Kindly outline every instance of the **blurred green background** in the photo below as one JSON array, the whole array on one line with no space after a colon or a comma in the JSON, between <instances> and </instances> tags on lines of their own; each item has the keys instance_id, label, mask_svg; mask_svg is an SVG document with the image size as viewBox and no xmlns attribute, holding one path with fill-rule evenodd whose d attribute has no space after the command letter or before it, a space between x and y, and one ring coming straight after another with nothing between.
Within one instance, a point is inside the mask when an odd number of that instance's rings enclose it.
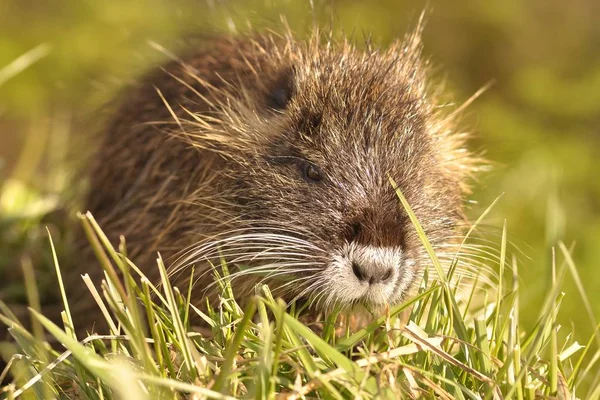
<instances>
[{"instance_id":1,"label":"blurred green background","mask_svg":"<svg viewBox=\"0 0 600 400\"><path fill-rule=\"evenodd\" d=\"M424 7L429 9L424 37L425 54L436 67L436 78L443 80L459 105L485 84L493 84L467 111L462 125L474 133L473 150L486 150L486 157L495 163L493 171L482 176L474 193L471 214L475 218L501 193L506 193L486 223L500 228L506 218L512 241L527 255L520 258L523 316L533 324L551 280L551 246L562 240L569 246L575 243L573 255L596 315L600 317L600 180L597 176L600 147L600 2L596 0L553 0L367 1L335 0L334 5L317 3L313 14L309 1L178 1L64 0L60 1L0 0L0 69L40 44L48 45L37 50L49 53L23 72L4 82L0 79L0 180L11 176L43 193L55 194L67 184L64 175L47 173L63 162L65 144L94 121L94 110L118 88L162 55L149 45L150 40L170 49L177 49L180 36L235 27L241 31L248 22L256 26L276 26L282 13L296 32L305 32L315 19L348 32L370 33L376 41L384 44L412 29ZM564 287L566 294L560 319L570 332L572 323L579 341L586 341L593 328L571 276L566 275ZM6 235L0 246L0 272L14 258L19 244L15 236ZM26 161L37 154L43 154L40 164L31 165ZM16 236L33 240L25 229ZM15 204L4 204L5 214ZM29 155L18 162L23 150ZM53 204L37 204L42 209Z\"/></svg>"}]
</instances>

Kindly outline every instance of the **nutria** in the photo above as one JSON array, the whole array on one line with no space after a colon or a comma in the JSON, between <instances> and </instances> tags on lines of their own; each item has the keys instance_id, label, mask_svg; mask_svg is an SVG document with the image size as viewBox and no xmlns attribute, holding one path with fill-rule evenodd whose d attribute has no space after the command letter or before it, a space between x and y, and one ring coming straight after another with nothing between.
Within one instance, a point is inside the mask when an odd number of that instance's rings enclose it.
<instances>
[{"instance_id":1,"label":"nutria","mask_svg":"<svg viewBox=\"0 0 600 400\"><path fill-rule=\"evenodd\" d=\"M126 238L129 257L150 279L158 278L156 251L161 252L175 285L185 288L195 265L193 300L200 306L215 287L209 263L223 257L228 261L235 295L244 299L259 281L268 282L273 292L286 300L307 299L315 310L326 310L335 305L350 307L360 303L375 309L404 300L428 263L426 253L388 178L397 182L435 247L442 248L452 242L464 220L463 203L470 176L478 165L465 146L466 135L456 132L453 113L445 112L427 84L428 69L422 58L418 32L383 49L367 44L363 51L348 41L337 43L316 32L306 42L287 35L258 33L209 40L204 47L153 69L123 94L105 130L89 171L90 186L86 204L110 239L117 243L121 234ZM75 303L75 325L86 327L98 317L93 299L87 293ZM72 275L88 274L101 278L98 262L79 262ZM66 285L72 296L80 296L81 282Z\"/></svg>"}]
</instances>

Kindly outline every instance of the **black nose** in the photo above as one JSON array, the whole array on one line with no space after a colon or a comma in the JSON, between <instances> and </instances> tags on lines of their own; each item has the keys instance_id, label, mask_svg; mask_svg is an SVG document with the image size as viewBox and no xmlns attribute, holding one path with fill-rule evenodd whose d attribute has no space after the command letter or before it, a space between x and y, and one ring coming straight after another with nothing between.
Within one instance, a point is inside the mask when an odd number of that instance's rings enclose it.
<instances>
[{"instance_id":1,"label":"black nose","mask_svg":"<svg viewBox=\"0 0 600 400\"><path fill-rule=\"evenodd\" d=\"M392 268L380 266L375 264L366 264L355 261L352 264L352 268L355 275L359 281L364 282L368 282L369 284L382 283L388 281L392 276L393 272Z\"/></svg>"}]
</instances>

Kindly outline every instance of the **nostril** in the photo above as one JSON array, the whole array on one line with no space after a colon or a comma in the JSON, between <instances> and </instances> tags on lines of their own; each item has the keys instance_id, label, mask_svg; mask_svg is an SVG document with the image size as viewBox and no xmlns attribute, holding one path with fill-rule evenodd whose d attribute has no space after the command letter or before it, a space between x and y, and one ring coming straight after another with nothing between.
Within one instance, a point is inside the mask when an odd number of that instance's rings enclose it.
<instances>
[{"instance_id":1,"label":"nostril","mask_svg":"<svg viewBox=\"0 0 600 400\"><path fill-rule=\"evenodd\" d=\"M385 273L383 275L381 279L381 281L385 282L386 281L390 279L393 273L393 271L390 267L390 269L387 269Z\"/></svg>"},{"instance_id":2,"label":"nostril","mask_svg":"<svg viewBox=\"0 0 600 400\"><path fill-rule=\"evenodd\" d=\"M360 267L360 265L356 262L352 262L352 268L353 272L360 282L366 280L366 278L363 272Z\"/></svg>"}]
</instances>

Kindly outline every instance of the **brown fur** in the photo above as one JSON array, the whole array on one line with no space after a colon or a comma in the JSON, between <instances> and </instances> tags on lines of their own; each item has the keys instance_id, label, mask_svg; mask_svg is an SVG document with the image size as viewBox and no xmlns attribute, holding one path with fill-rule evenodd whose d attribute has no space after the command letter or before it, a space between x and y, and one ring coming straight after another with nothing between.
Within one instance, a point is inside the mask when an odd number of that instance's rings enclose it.
<instances>
[{"instance_id":1,"label":"brown fur","mask_svg":"<svg viewBox=\"0 0 600 400\"><path fill-rule=\"evenodd\" d=\"M252 36L218 38L197 51L153 70L126 92L103 135L103 142L94 157L87 205L111 240L117 242L120 235L126 236L130 258L152 279L157 279L156 252L161 251L176 285L184 287L192 264L196 266L194 301L200 305L213 279L208 262L225 253L235 275L235 264L259 265L275 260L284 262L267 271L272 290L287 299L313 296L318 310L344 300L341 294L329 295L337 277L324 274L332 250L350 241L371 246L398 246L416 262L400 272L404 287L418 281L427 262L418 239L388 180L388 175L398 183L434 245L442 247L451 241L463 221L463 202L469 176L476 170L476 161L465 149L465 135L456 133L452 114L444 113L426 85L427 69L421 59L418 33L385 49L359 50L349 42L332 43L316 32L307 42L263 33ZM245 297L264 276L245 273L232 280L237 296ZM97 318L90 297L79 301L74 323L86 325ZM307 162L319 167L324 179L315 183L302 178ZM75 274L89 273L98 281L100 268L92 261L76 267ZM243 241L245 247L218 241L241 233L261 236ZM404 299L409 289L393 295L391 303ZM264 234L284 234L291 239L265 238ZM83 285L74 283L71 290L75 297Z\"/></svg>"}]
</instances>

